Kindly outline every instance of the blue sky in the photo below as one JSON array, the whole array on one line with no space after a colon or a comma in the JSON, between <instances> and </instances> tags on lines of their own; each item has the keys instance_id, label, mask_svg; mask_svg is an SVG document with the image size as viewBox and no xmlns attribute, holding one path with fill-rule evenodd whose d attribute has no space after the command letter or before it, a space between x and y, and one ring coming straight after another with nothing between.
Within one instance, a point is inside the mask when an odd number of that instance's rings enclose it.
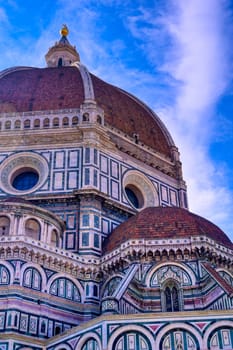
<instances>
[{"instance_id":1,"label":"blue sky","mask_svg":"<svg viewBox=\"0 0 233 350\"><path fill-rule=\"evenodd\" d=\"M1 32L0 49L1 55L0 70L13 66L45 66L44 55L59 37L59 30L64 22L70 29L69 41L78 48L82 61L89 70L103 79L134 94L149 105L161 118L167 126L180 150L184 176L187 183L190 210L211 220L219 226L233 239L233 117L233 98L232 94L233 76L233 3L229 0L135 0L65 1L61 0L31 1L0 0L0 26Z\"/></svg>"}]
</instances>

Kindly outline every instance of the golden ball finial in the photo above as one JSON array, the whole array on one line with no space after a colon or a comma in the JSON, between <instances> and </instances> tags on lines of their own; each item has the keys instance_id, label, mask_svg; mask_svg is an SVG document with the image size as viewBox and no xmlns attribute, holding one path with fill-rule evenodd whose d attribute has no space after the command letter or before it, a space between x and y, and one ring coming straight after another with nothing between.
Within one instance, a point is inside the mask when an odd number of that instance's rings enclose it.
<instances>
[{"instance_id":1,"label":"golden ball finial","mask_svg":"<svg viewBox=\"0 0 233 350\"><path fill-rule=\"evenodd\" d=\"M60 34L63 36L67 36L69 33L68 27L64 24L60 31Z\"/></svg>"}]
</instances>

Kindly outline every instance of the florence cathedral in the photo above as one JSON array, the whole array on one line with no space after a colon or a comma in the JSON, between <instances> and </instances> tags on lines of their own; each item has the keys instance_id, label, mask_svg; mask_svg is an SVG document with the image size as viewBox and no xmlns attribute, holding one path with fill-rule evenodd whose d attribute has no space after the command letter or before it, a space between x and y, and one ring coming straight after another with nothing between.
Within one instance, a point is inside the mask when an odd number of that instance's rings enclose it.
<instances>
[{"instance_id":1,"label":"florence cathedral","mask_svg":"<svg viewBox=\"0 0 233 350\"><path fill-rule=\"evenodd\" d=\"M189 211L186 185L183 178L179 152L169 132L163 122L147 105L131 94L102 80L90 72L81 62L77 50L68 40L68 29L64 24L59 40L45 53L46 68L24 66L8 68L0 72L0 308L0 350L228 350L233 349L233 244L224 232L213 223Z\"/></svg>"}]
</instances>

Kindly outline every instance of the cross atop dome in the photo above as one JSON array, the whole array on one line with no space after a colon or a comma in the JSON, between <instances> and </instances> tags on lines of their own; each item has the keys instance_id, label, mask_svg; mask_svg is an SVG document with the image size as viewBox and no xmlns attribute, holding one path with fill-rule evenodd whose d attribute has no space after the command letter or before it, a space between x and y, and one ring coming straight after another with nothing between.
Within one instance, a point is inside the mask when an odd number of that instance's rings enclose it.
<instances>
[{"instance_id":1,"label":"cross atop dome","mask_svg":"<svg viewBox=\"0 0 233 350\"><path fill-rule=\"evenodd\" d=\"M61 37L59 41L60 42L55 42L54 46L50 48L45 56L46 62L48 67L67 66L71 65L75 62L80 61L80 57L78 51L77 53L76 47L71 45L68 40L67 37L69 33L69 29L68 28L64 23L60 31Z\"/></svg>"}]
</instances>

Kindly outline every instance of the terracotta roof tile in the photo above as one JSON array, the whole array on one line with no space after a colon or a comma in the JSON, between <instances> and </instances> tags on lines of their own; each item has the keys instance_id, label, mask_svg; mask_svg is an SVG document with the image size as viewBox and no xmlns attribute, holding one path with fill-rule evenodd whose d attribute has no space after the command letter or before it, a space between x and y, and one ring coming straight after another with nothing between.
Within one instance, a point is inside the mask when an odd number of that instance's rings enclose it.
<instances>
[{"instance_id":1,"label":"terracotta roof tile","mask_svg":"<svg viewBox=\"0 0 233 350\"><path fill-rule=\"evenodd\" d=\"M15 71L6 75L0 79L0 112L24 112L31 111L54 110L69 108L79 108L81 103L84 101L84 93L81 76L79 70L74 67L61 67L57 68L31 68L31 69Z\"/></svg>"},{"instance_id":2,"label":"terracotta roof tile","mask_svg":"<svg viewBox=\"0 0 233 350\"><path fill-rule=\"evenodd\" d=\"M205 235L219 243L233 249L233 245L225 233L219 228L209 221L184 209L176 207L150 207L143 210L118 226L108 237L105 241L103 247L104 252L107 253L119 247L123 243L130 239L162 239L191 237L194 236Z\"/></svg>"},{"instance_id":3,"label":"terracotta roof tile","mask_svg":"<svg viewBox=\"0 0 233 350\"><path fill-rule=\"evenodd\" d=\"M84 101L84 93L83 82L79 70L75 67L70 67L41 68L27 68L10 71L0 79L0 112L21 112L64 109L68 108L79 108ZM170 145L166 134L150 110L137 99L120 89L105 82L91 74L96 99L99 106L103 108L106 122L116 128L132 137L134 133L139 135L139 141L151 147L155 150L168 157L171 157Z\"/></svg>"},{"instance_id":4,"label":"terracotta roof tile","mask_svg":"<svg viewBox=\"0 0 233 350\"><path fill-rule=\"evenodd\" d=\"M99 106L103 108L105 113L105 119L108 123L132 137L135 133L139 135L139 141L149 146L161 153L170 156L170 148L165 136L157 122L150 111L132 96L124 91L101 80L93 75L91 75L94 87L95 97Z\"/></svg>"}]
</instances>

